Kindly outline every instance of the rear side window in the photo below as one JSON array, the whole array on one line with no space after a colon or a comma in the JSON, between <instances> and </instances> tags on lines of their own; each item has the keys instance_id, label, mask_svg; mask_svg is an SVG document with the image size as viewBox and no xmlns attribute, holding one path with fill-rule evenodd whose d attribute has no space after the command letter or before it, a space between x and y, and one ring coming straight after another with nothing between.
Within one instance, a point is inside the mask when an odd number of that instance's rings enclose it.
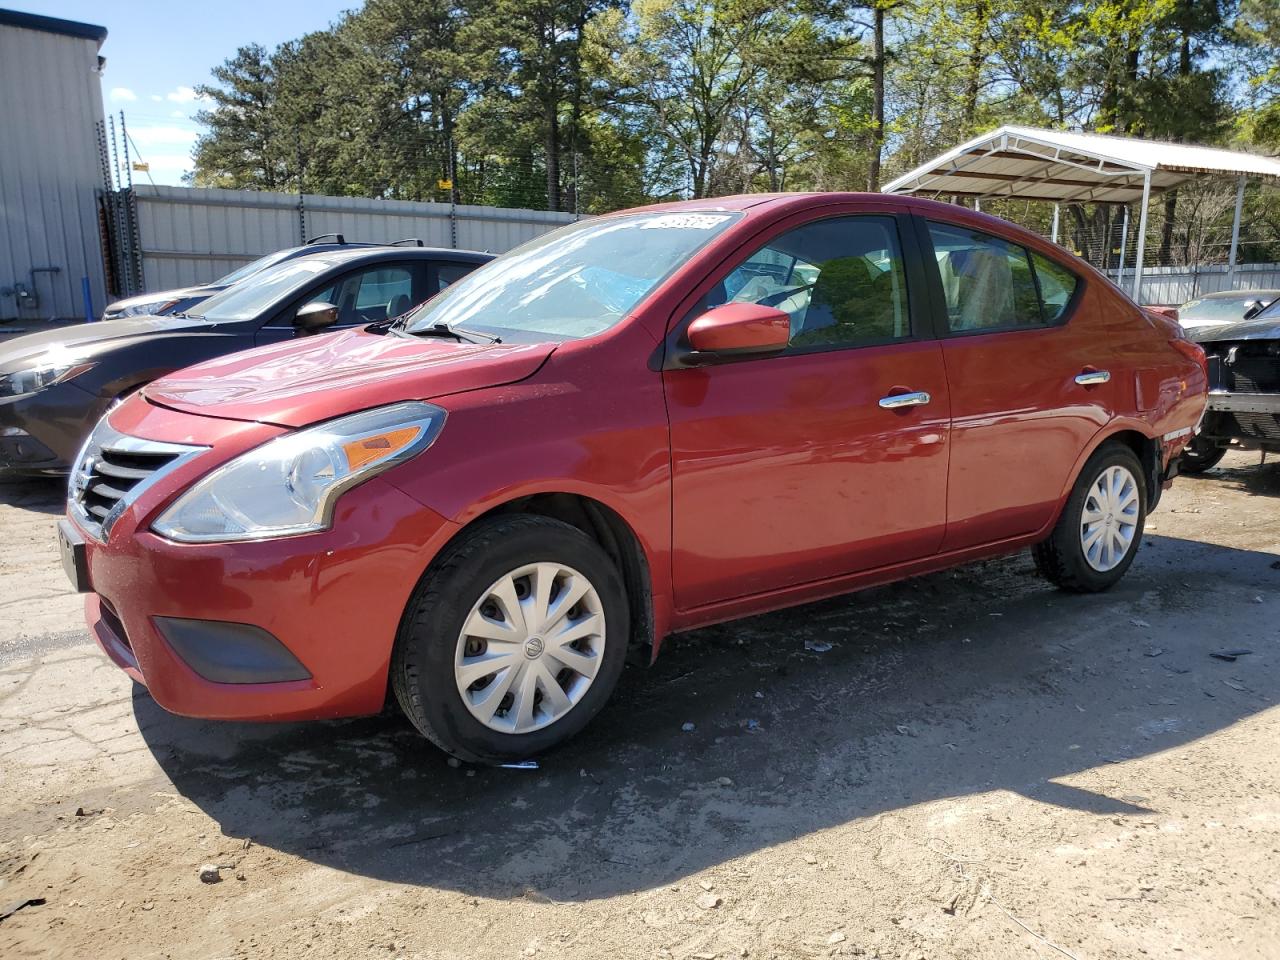
<instances>
[{"instance_id":1,"label":"rear side window","mask_svg":"<svg viewBox=\"0 0 1280 960\"><path fill-rule=\"evenodd\" d=\"M1039 327L1044 323L1028 251L1022 247L990 235L959 226L930 223L929 227L946 306L949 331L958 332Z\"/></svg>"},{"instance_id":2,"label":"rear side window","mask_svg":"<svg viewBox=\"0 0 1280 960\"><path fill-rule=\"evenodd\" d=\"M439 292L476 269L476 264L462 263L441 262L436 265L436 274L435 289L431 290L431 294Z\"/></svg>"},{"instance_id":3,"label":"rear side window","mask_svg":"<svg viewBox=\"0 0 1280 960\"><path fill-rule=\"evenodd\" d=\"M1063 316L1074 294L1078 281L1076 276L1055 262L1037 253L1032 253L1032 260L1039 288L1044 323L1050 325L1057 323Z\"/></svg>"}]
</instances>

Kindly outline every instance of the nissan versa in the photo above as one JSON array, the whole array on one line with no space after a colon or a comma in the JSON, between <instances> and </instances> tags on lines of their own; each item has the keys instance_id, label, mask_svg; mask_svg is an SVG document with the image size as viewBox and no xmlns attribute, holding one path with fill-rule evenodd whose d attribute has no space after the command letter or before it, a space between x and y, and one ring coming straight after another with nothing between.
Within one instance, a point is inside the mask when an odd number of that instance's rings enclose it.
<instances>
[{"instance_id":1,"label":"nissan versa","mask_svg":"<svg viewBox=\"0 0 1280 960\"><path fill-rule=\"evenodd\" d=\"M106 653L168 710L191 716L250 720L336 717L379 712L390 688L416 728L454 756L494 763L538 754L578 732L607 701L630 650L652 656L667 634L1030 547L1043 575L1068 591L1101 591L1121 579L1138 549L1145 521L1206 403L1205 356L1172 322L1143 312L1100 275L1040 238L992 217L929 201L858 194L748 196L635 210L574 223L494 260L396 323L281 343L200 364L152 383L104 417L77 458L60 537L66 569L87 598L87 619Z\"/></svg>"}]
</instances>

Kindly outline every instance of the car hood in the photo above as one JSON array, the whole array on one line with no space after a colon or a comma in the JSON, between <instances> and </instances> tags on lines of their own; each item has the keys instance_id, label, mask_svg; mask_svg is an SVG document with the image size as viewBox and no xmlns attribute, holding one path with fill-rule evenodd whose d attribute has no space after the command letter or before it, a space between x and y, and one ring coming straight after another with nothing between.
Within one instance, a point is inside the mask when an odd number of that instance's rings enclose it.
<instances>
[{"instance_id":1,"label":"car hood","mask_svg":"<svg viewBox=\"0 0 1280 960\"><path fill-rule=\"evenodd\" d=\"M116 312L133 307L144 306L193 297L209 297L225 288L225 286L209 284L142 294L110 303L106 309L110 312Z\"/></svg>"},{"instance_id":2,"label":"car hood","mask_svg":"<svg viewBox=\"0 0 1280 960\"><path fill-rule=\"evenodd\" d=\"M1208 327L1195 327L1188 329L1188 335L1194 340L1201 343L1262 339L1280 339L1280 318L1270 318L1234 322Z\"/></svg>"},{"instance_id":3,"label":"car hood","mask_svg":"<svg viewBox=\"0 0 1280 960\"><path fill-rule=\"evenodd\" d=\"M555 349L554 343L521 345L460 343L442 338L408 338L391 334L381 335L358 330L306 338L241 352L190 367L151 383L142 393L152 403L196 415L299 427L363 409L408 400L423 400L515 382L532 375Z\"/></svg>"},{"instance_id":4,"label":"car hood","mask_svg":"<svg viewBox=\"0 0 1280 960\"><path fill-rule=\"evenodd\" d=\"M214 324L182 318L145 316L116 320L85 323L59 327L19 337L0 344L0 374L29 366L32 360L46 356L67 358L74 362L94 356L103 349L112 347L126 340L189 331L214 332Z\"/></svg>"}]
</instances>

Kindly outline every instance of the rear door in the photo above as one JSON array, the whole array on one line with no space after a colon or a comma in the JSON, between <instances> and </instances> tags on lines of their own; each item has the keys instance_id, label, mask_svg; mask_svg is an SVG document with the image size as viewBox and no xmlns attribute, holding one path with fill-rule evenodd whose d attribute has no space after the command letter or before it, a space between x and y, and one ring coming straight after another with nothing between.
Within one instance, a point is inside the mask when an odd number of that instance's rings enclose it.
<instances>
[{"instance_id":1,"label":"rear door","mask_svg":"<svg viewBox=\"0 0 1280 960\"><path fill-rule=\"evenodd\" d=\"M791 315L791 344L783 354L663 372L671 434L675 597L681 610L930 555L938 549L944 532L948 418L947 385L940 351L918 288L909 290L909 277L921 276L910 220L890 207L868 207L871 212L818 219L813 213L782 223L703 282L672 336L705 310L727 302L753 302L777 307ZM917 395L910 405L887 406L881 401L904 394Z\"/></svg>"},{"instance_id":2,"label":"rear door","mask_svg":"<svg viewBox=\"0 0 1280 960\"><path fill-rule=\"evenodd\" d=\"M917 225L930 280L950 391L952 420L947 529L942 549L949 551L1028 534L1041 528L1051 519L1072 468L1088 442L1112 416L1115 384L1109 380L1112 352L1104 318L1091 305L1085 281L1057 259L963 223L918 219Z\"/></svg>"}]
</instances>

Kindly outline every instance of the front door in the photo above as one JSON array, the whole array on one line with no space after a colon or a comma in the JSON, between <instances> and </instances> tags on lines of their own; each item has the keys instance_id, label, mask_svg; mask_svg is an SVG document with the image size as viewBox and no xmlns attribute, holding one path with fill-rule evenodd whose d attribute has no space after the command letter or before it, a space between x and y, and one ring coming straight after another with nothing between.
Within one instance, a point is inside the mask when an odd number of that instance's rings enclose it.
<instances>
[{"instance_id":1,"label":"front door","mask_svg":"<svg viewBox=\"0 0 1280 960\"><path fill-rule=\"evenodd\" d=\"M783 228L749 255L711 280L710 289L681 321L685 324L706 309L727 302L755 302L781 308L791 316L791 344L781 355L664 372L671 435L673 486L673 568L676 603L682 610L926 556L937 552L944 533L949 414L947 385L939 343L932 338L923 304L914 303L907 276L919 276L905 251L914 251L909 219L887 214L832 217Z\"/></svg>"}]
</instances>

